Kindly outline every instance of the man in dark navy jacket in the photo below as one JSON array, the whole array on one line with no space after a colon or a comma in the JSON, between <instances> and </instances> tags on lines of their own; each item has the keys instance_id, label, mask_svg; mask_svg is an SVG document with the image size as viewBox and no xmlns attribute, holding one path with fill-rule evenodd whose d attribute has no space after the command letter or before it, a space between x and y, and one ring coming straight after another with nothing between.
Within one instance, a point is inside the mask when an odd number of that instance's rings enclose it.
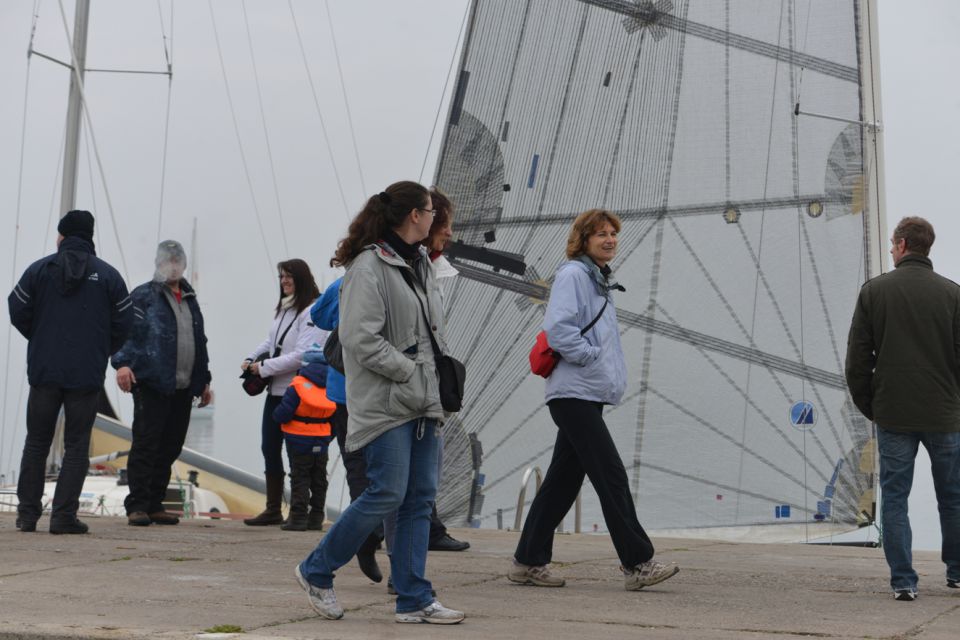
<instances>
[{"instance_id":1,"label":"man in dark navy jacket","mask_svg":"<svg viewBox=\"0 0 960 640\"><path fill-rule=\"evenodd\" d=\"M64 215L58 226L58 252L33 263L24 273L7 300L12 323L28 340L28 378L30 385L27 412L27 433L20 467L17 527L24 532L34 532L41 514L46 463L61 405L65 412L64 455L53 499L50 526L50 533L87 533L87 525L77 519L79 497L89 466L89 441L105 376L107 360L124 342L132 320L132 304L123 280L115 269L95 255L93 240L94 218L89 211L73 210Z\"/></svg>"},{"instance_id":2,"label":"man in dark navy jacket","mask_svg":"<svg viewBox=\"0 0 960 640\"><path fill-rule=\"evenodd\" d=\"M183 277L186 266L186 254L178 241L168 240L158 245L154 279L135 288L131 295L134 306L134 326L127 341L111 360L117 371L117 383L124 392L132 392L134 399L133 437L127 468L130 492L124 501L129 525L146 526L152 523L174 525L179 522L178 517L165 511L162 505L171 473L171 466L180 455L187 434L193 398L200 397L200 408L210 403L212 396L209 384L211 380L203 319L194 290Z\"/></svg>"}]
</instances>

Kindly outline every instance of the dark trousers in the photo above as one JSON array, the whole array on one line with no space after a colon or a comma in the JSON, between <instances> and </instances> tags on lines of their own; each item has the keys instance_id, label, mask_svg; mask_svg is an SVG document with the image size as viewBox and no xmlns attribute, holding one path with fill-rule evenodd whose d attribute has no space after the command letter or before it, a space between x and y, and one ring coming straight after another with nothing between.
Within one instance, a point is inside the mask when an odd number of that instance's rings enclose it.
<instances>
[{"instance_id":1,"label":"dark trousers","mask_svg":"<svg viewBox=\"0 0 960 640\"><path fill-rule=\"evenodd\" d=\"M21 461L18 488L18 514L22 522L36 522L41 516L47 457L52 443L61 406L65 415L64 440L64 454L52 503L51 520L60 523L71 523L76 517L79 506L79 498L89 466L89 442L99 400L100 388L84 390L64 389L54 385L39 385L30 387L27 410L27 432Z\"/></svg>"},{"instance_id":2,"label":"dark trousers","mask_svg":"<svg viewBox=\"0 0 960 640\"><path fill-rule=\"evenodd\" d=\"M322 453L291 452L288 442L288 459L290 471L290 484L291 490L290 515L299 514L305 516L309 513L323 514L324 510L328 485L327 470L328 452L325 447Z\"/></svg>"},{"instance_id":3,"label":"dark trousers","mask_svg":"<svg viewBox=\"0 0 960 640\"><path fill-rule=\"evenodd\" d=\"M265 473L269 475L284 475L284 469L282 453L283 443L283 436L280 424L273 419L272 414L282 400L282 396L276 396L268 394L265 399L262 417L261 432L261 449L264 459Z\"/></svg>"},{"instance_id":4,"label":"dark trousers","mask_svg":"<svg viewBox=\"0 0 960 640\"><path fill-rule=\"evenodd\" d=\"M171 473L171 466L180 455L187 433L192 405L192 396L189 389L179 390L168 396L142 385L133 388L134 414L132 429L133 437L127 465L129 493L125 500L125 507L128 514L139 511L149 513L161 511Z\"/></svg>"},{"instance_id":5,"label":"dark trousers","mask_svg":"<svg viewBox=\"0 0 960 640\"><path fill-rule=\"evenodd\" d=\"M589 477L599 497L604 518L623 568L633 567L652 558L654 554L653 545L638 521L624 466L603 419L601 403L565 398L552 400L547 404L558 431L553 456L542 485L531 505L515 555L517 562L533 566L545 565L551 561L554 532L575 501L585 476Z\"/></svg>"}]
</instances>

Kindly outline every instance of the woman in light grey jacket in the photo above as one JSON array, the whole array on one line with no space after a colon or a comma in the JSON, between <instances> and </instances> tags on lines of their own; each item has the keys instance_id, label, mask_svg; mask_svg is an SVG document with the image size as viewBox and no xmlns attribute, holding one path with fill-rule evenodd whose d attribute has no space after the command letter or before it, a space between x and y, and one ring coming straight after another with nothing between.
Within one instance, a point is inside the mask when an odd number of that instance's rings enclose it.
<instances>
[{"instance_id":1,"label":"woman in light grey jacket","mask_svg":"<svg viewBox=\"0 0 960 640\"><path fill-rule=\"evenodd\" d=\"M462 621L464 613L443 607L432 595L432 585L425 575L431 507L435 498L440 421L443 417L431 335L445 354L444 325L438 287L426 250L418 244L428 235L434 212L429 190L414 182L396 182L368 200L363 210L352 220L347 237L341 240L332 264L347 267L340 294L339 338L342 345L349 413L346 444L348 452L364 447L369 485L345 510L315 550L294 570L299 584L307 591L312 608L324 618L337 619L344 615L333 588L334 572L354 556L364 540L391 511L398 510L396 537L390 566L397 595L396 622L453 624Z\"/></svg>"},{"instance_id":2,"label":"woman in light grey jacket","mask_svg":"<svg viewBox=\"0 0 960 640\"><path fill-rule=\"evenodd\" d=\"M549 572L554 532L574 502L587 475L600 499L604 519L621 562L626 590L638 590L670 578L678 572L678 566L653 561L654 546L638 521L624 465L602 416L603 406L619 404L626 386L626 368L611 291L625 289L611 281L610 261L615 257L621 221L615 214L598 208L579 214L570 231L566 251L568 260L557 269L543 325L551 348L561 357L546 383L546 402L558 430L553 456L543 483L530 508L508 577L511 582L561 588L565 580Z\"/></svg>"}]
</instances>

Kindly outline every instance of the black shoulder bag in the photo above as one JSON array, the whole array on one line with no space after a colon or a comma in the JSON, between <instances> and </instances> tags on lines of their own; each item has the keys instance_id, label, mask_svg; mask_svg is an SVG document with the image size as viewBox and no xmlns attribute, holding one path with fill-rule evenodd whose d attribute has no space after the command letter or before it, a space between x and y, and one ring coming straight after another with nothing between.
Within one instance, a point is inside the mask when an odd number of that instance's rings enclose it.
<instances>
[{"instance_id":1,"label":"black shoulder bag","mask_svg":"<svg viewBox=\"0 0 960 640\"><path fill-rule=\"evenodd\" d=\"M451 356L442 354L438 344L433 334L433 327L426 312L423 302L417 293L411 275L401 268L401 273L404 279L411 288L419 304L424 318L434 354L437 374L439 382L439 394L442 407L447 412L457 412L462 408L465 374L465 365Z\"/></svg>"}]
</instances>

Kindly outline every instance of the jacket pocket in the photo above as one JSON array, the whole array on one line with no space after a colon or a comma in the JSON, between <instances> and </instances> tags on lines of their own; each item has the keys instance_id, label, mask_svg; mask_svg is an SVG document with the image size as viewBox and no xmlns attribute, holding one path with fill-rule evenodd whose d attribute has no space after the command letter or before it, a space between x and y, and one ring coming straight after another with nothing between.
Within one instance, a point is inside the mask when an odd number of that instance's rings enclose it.
<instances>
[{"instance_id":1,"label":"jacket pocket","mask_svg":"<svg viewBox=\"0 0 960 640\"><path fill-rule=\"evenodd\" d=\"M400 417L424 411L438 398L438 390L431 388L437 386L435 373L427 370L423 362L417 362L412 376L405 383L391 382L388 400L388 409L391 416Z\"/></svg>"}]
</instances>

